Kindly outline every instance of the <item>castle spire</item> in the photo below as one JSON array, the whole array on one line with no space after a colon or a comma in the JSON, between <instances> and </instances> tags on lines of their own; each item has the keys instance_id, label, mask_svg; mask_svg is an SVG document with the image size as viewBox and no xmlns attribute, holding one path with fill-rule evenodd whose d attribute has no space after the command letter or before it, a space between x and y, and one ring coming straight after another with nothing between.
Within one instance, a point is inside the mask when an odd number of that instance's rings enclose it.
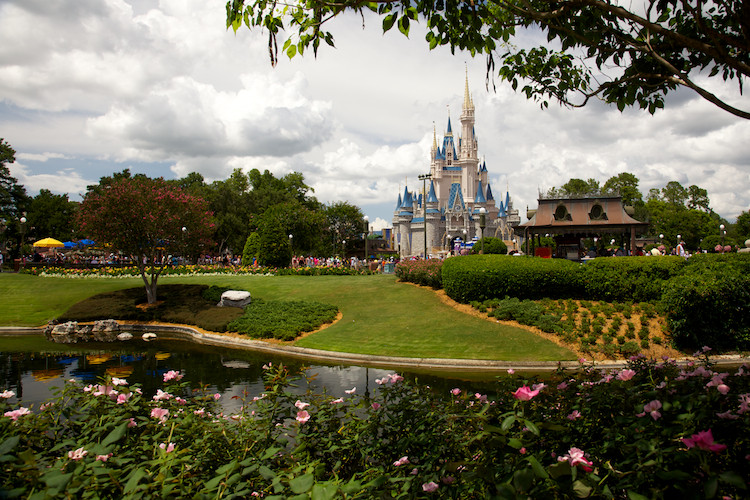
<instances>
[{"instance_id":1,"label":"castle spire","mask_svg":"<svg viewBox=\"0 0 750 500\"><path fill-rule=\"evenodd\" d=\"M464 102L463 107L465 111L474 109L474 105L469 91L468 74L468 67L466 67L465 84L465 89Z\"/></svg>"}]
</instances>

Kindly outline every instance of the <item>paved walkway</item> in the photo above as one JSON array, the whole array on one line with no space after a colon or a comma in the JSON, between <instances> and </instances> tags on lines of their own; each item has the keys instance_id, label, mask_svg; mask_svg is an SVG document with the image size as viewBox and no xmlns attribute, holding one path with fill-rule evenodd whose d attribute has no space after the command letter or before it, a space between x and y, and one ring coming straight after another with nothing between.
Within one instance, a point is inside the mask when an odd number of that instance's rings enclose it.
<instances>
[{"instance_id":1,"label":"paved walkway","mask_svg":"<svg viewBox=\"0 0 750 500\"><path fill-rule=\"evenodd\" d=\"M415 358L369 355L319 350L266 342L259 340L247 339L200 331L187 326L126 324L127 330L138 332L152 332L164 334L170 338L186 338L198 343L286 356L331 364L344 364L396 369L421 369L433 371L444 371L452 373L467 372L505 372L509 369L538 372L553 371L559 367L577 369L581 365L576 361L545 362L541 361L514 361L432 358ZM719 355L711 358L720 366L737 366L750 362L750 358L737 355ZM0 327L0 335L25 334L41 334L42 328ZM596 366L603 369L620 369L626 366L626 360L614 360L612 361L595 361ZM676 361L681 364L687 363L694 358L681 358Z\"/></svg>"}]
</instances>

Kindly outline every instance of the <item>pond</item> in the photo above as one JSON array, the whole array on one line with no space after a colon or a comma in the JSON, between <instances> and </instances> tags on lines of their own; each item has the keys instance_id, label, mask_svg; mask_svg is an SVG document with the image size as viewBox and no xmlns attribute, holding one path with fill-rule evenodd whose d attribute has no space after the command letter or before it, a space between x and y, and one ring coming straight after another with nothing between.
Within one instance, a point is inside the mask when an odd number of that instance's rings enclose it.
<instances>
[{"instance_id":1,"label":"pond","mask_svg":"<svg viewBox=\"0 0 750 500\"><path fill-rule=\"evenodd\" d=\"M316 375L310 387L317 392L325 391L336 397L344 396L344 391L356 387L359 394L374 393L378 385L375 380L395 371L369 367L337 365L306 364L298 359L277 356L245 350L209 346L178 339L161 337L149 342L136 338L126 343L94 343L58 344L47 341L43 335L0 335L0 391L13 390L17 395L8 402L37 407L51 396L51 388L63 386L66 380L75 379L85 384L92 383L107 375L127 379L130 384L140 384L146 394L155 394L157 388L163 388L163 374L170 370L180 371L192 386L208 385L210 391L222 394L221 402L226 411L234 411L242 404L232 396L248 395L255 396L263 393L262 366L268 363L284 363L294 372L304 371L307 375ZM407 372L398 370L404 377L428 386L435 391L446 394L454 387L485 394L493 394L495 374L487 373L465 373L454 375ZM307 387L296 387L297 392L303 393Z\"/></svg>"}]
</instances>

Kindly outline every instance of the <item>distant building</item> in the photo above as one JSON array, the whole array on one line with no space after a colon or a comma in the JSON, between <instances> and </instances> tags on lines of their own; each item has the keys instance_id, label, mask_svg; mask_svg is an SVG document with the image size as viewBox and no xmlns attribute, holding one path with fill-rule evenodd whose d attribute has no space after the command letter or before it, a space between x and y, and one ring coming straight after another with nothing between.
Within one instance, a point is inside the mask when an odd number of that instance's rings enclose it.
<instances>
[{"instance_id":1,"label":"distant building","mask_svg":"<svg viewBox=\"0 0 750 500\"><path fill-rule=\"evenodd\" d=\"M480 221L480 208L486 209L484 236L502 238L510 248L519 248L514 228L520 223L519 211L514 209L508 191L504 199L496 200L489 183L486 162L480 160L478 154L478 140L474 130L475 118L475 109L469 90L467 77L461 119L461 135L455 140L449 116L446 131L440 146L433 129L433 144L430 154L430 171L428 176L421 176L417 190L410 191L407 186L399 196L393 219L393 246L402 257L421 256L425 253L425 233L428 258L447 253L463 242L469 242L481 236Z\"/></svg>"}]
</instances>

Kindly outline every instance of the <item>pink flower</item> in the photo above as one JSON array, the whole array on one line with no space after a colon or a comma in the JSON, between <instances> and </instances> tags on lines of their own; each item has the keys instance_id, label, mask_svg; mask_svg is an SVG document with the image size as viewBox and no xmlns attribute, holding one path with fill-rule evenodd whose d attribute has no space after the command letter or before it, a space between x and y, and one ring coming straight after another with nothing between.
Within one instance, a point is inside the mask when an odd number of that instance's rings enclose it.
<instances>
[{"instance_id":1,"label":"pink flower","mask_svg":"<svg viewBox=\"0 0 750 500\"><path fill-rule=\"evenodd\" d=\"M561 382L557 387L558 390L563 390L567 389L568 385L566 382Z\"/></svg>"},{"instance_id":2,"label":"pink flower","mask_svg":"<svg viewBox=\"0 0 750 500\"><path fill-rule=\"evenodd\" d=\"M295 407L302 411L304 409L311 404L308 403L306 403L299 401L301 400L297 400L295 403Z\"/></svg>"},{"instance_id":3,"label":"pink flower","mask_svg":"<svg viewBox=\"0 0 750 500\"><path fill-rule=\"evenodd\" d=\"M399 382L403 380L403 377L395 373L389 375L390 381L391 383L395 383Z\"/></svg>"},{"instance_id":4,"label":"pink flower","mask_svg":"<svg viewBox=\"0 0 750 500\"><path fill-rule=\"evenodd\" d=\"M422 486L423 491L426 492L430 493L434 492L438 489L439 485L433 481L427 483L424 483Z\"/></svg>"},{"instance_id":5,"label":"pink flower","mask_svg":"<svg viewBox=\"0 0 750 500\"><path fill-rule=\"evenodd\" d=\"M10 398L15 396L15 392L11 390L6 390L1 393L0 394L0 398L4 398L5 399Z\"/></svg>"},{"instance_id":6,"label":"pink flower","mask_svg":"<svg viewBox=\"0 0 750 500\"><path fill-rule=\"evenodd\" d=\"M162 400L168 400L174 397L170 394L161 390L162 389L157 389L157 394L153 396L153 400L159 401Z\"/></svg>"},{"instance_id":7,"label":"pink flower","mask_svg":"<svg viewBox=\"0 0 750 500\"><path fill-rule=\"evenodd\" d=\"M81 460L88 452L82 447L74 451L69 451L68 453L68 457L73 460Z\"/></svg>"},{"instance_id":8,"label":"pink flower","mask_svg":"<svg viewBox=\"0 0 750 500\"><path fill-rule=\"evenodd\" d=\"M451 394L455 396L456 396L460 395L461 391L461 389L459 388L455 388L451 390Z\"/></svg>"},{"instance_id":9,"label":"pink flower","mask_svg":"<svg viewBox=\"0 0 750 500\"><path fill-rule=\"evenodd\" d=\"M410 463L408 456L404 456L402 457L393 463L393 465L398 467L399 466L405 465Z\"/></svg>"},{"instance_id":10,"label":"pink flower","mask_svg":"<svg viewBox=\"0 0 750 500\"><path fill-rule=\"evenodd\" d=\"M371 406L373 410L377 410L382 406L379 403L375 402L371 404Z\"/></svg>"},{"instance_id":11,"label":"pink flower","mask_svg":"<svg viewBox=\"0 0 750 500\"><path fill-rule=\"evenodd\" d=\"M644 405L644 412L636 415L639 417L646 416L644 415L649 414L654 420L658 420L662 415L658 410L662 408L661 402L657 400L654 400Z\"/></svg>"},{"instance_id":12,"label":"pink flower","mask_svg":"<svg viewBox=\"0 0 750 500\"><path fill-rule=\"evenodd\" d=\"M511 369L506 370L508 371L506 372L511 375L515 373L515 370L511 368Z\"/></svg>"},{"instance_id":13,"label":"pink flower","mask_svg":"<svg viewBox=\"0 0 750 500\"><path fill-rule=\"evenodd\" d=\"M637 373L633 370L629 369L624 369L618 373L616 377L617 380L626 381L631 380L634 376Z\"/></svg>"},{"instance_id":14,"label":"pink flower","mask_svg":"<svg viewBox=\"0 0 750 500\"><path fill-rule=\"evenodd\" d=\"M200 410L194 410L193 412L195 415L202 416L205 414L205 409L203 408L198 409Z\"/></svg>"},{"instance_id":15,"label":"pink flower","mask_svg":"<svg viewBox=\"0 0 750 500\"><path fill-rule=\"evenodd\" d=\"M166 372L163 377L163 381L166 382L173 380L177 380L178 381L182 379L184 375L179 372L174 370L169 370L171 371Z\"/></svg>"},{"instance_id":16,"label":"pink flower","mask_svg":"<svg viewBox=\"0 0 750 500\"><path fill-rule=\"evenodd\" d=\"M129 420L127 427L129 428L136 427L137 425L137 424L134 419L134 418L131 417Z\"/></svg>"},{"instance_id":17,"label":"pink flower","mask_svg":"<svg viewBox=\"0 0 750 500\"><path fill-rule=\"evenodd\" d=\"M106 462L109 458L113 456L113 453L110 453L106 455L96 455L96 460L103 461L101 462Z\"/></svg>"},{"instance_id":18,"label":"pink flower","mask_svg":"<svg viewBox=\"0 0 750 500\"><path fill-rule=\"evenodd\" d=\"M123 404L131 397L132 393L131 393L126 394L122 393L117 395L117 404Z\"/></svg>"},{"instance_id":19,"label":"pink flower","mask_svg":"<svg viewBox=\"0 0 750 500\"><path fill-rule=\"evenodd\" d=\"M347 394L352 394L356 392L356 387L354 387L350 390L345 390L344 392Z\"/></svg>"},{"instance_id":20,"label":"pink flower","mask_svg":"<svg viewBox=\"0 0 750 500\"><path fill-rule=\"evenodd\" d=\"M730 388L725 384L722 383L717 386L717 390L723 395L725 395L729 392Z\"/></svg>"},{"instance_id":21,"label":"pink flower","mask_svg":"<svg viewBox=\"0 0 750 500\"><path fill-rule=\"evenodd\" d=\"M524 385L512 393L514 398L522 401L526 401L530 400L534 397L539 393L539 389L533 390L528 387Z\"/></svg>"},{"instance_id":22,"label":"pink flower","mask_svg":"<svg viewBox=\"0 0 750 500\"><path fill-rule=\"evenodd\" d=\"M160 408L155 408L150 412L151 417L159 419L161 423L164 423L169 415L169 410Z\"/></svg>"},{"instance_id":23,"label":"pink flower","mask_svg":"<svg viewBox=\"0 0 750 500\"><path fill-rule=\"evenodd\" d=\"M519 453L522 454L526 454L527 451L525 447L523 447L519 449Z\"/></svg>"},{"instance_id":24,"label":"pink flower","mask_svg":"<svg viewBox=\"0 0 750 500\"><path fill-rule=\"evenodd\" d=\"M213 397L214 399L218 401L221 397L221 394L219 393L215 393Z\"/></svg>"},{"instance_id":25,"label":"pink flower","mask_svg":"<svg viewBox=\"0 0 750 500\"><path fill-rule=\"evenodd\" d=\"M487 402L487 396L479 393L475 393L475 396L480 402L485 403Z\"/></svg>"},{"instance_id":26,"label":"pink flower","mask_svg":"<svg viewBox=\"0 0 750 500\"><path fill-rule=\"evenodd\" d=\"M557 458L558 462L568 461L572 468L580 464L585 471L589 472L593 469L589 466L593 465L591 461L587 460L584 455L584 452L577 448L573 447L568 450L568 454Z\"/></svg>"},{"instance_id":27,"label":"pink flower","mask_svg":"<svg viewBox=\"0 0 750 500\"><path fill-rule=\"evenodd\" d=\"M726 445L718 444L714 442L711 429L706 431L702 431L692 435L691 438L681 438L682 442L689 448L697 447L703 450L710 451L718 453L726 449Z\"/></svg>"},{"instance_id":28,"label":"pink flower","mask_svg":"<svg viewBox=\"0 0 750 500\"><path fill-rule=\"evenodd\" d=\"M302 410L297 412L296 420L301 423L303 424L307 422L310 418L310 416L309 412L305 410Z\"/></svg>"},{"instance_id":29,"label":"pink flower","mask_svg":"<svg viewBox=\"0 0 750 500\"><path fill-rule=\"evenodd\" d=\"M331 404L337 404L342 403L344 402L343 397L335 400L331 401Z\"/></svg>"},{"instance_id":30,"label":"pink flower","mask_svg":"<svg viewBox=\"0 0 750 500\"><path fill-rule=\"evenodd\" d=\"M577 410L572 411L567 417L567 419L574 421L575 420L582 417L581 413Z\"/></svg>"},{"instance_id":31,"label":"pink flower","mask_svg":"<svg viewBox=\"0 0 750 500\"><path fill-rule=\"evenodd\" d=\"M31 413L29 409L24 407L12 411L8 411L4 413L4 416L11 418L13 421L17 421L18 418L24 415L30 414Z\"/></svg>"},{"instance_id":32,"label":"pink flower","mask_svg":"<svg viewBox=\"0 0 750 500\"><path fill-rule=\"evenodd\" d=\"M174 443L169 442L171 443L168 444L164 443L159 444L159 447L167 453L172 453L170 452L174 451L175 447Z\"/></svg>"},{"instance_id":33,"label":"pink flower","mask_svg":"<svg viewBox=\"0 0 750 500\"><path fill-rule=\"evenodd\" d=\"M451 484L455 482L455 477L451 476L446 476L440 479L445 484Z\"/></svg>"},{"instance_id":34,"label":"pink flower","mask_svg":"<svg viewBox=\"0 0 750 500\"><path fill-rule=\"evenodd\" d=\"M114 376L111 380L112 385L115 386L121 386L128 385L128 384L127 380L115 377Z\"/></svg>"}]
</instances>

